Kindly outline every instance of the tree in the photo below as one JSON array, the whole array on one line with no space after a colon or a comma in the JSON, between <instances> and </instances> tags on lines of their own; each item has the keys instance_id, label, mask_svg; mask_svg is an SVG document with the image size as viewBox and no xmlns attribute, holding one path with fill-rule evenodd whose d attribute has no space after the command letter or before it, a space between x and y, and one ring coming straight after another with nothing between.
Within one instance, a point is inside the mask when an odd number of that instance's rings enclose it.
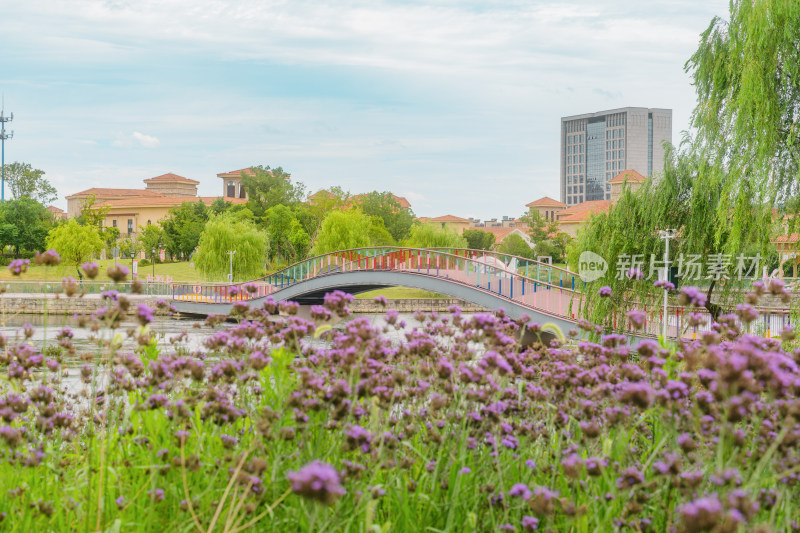
<instances>
[{"instance_id":1,"label":"tree","mask_svg":"<svg viewBox=\"0 0 800 533\"><path fill-rule=\"evenodd\" d=\"M334 186L327 189L318 191L316 194L309 196L308 201L304 203L294 204L293 209L298 220L301 223L308 234L313 240L320 228L325 218L330 211L343 209L350 197L350 193L338 186Z\"/></svg>"},{"instance_id":2,"label":"tree","mask_svg":"<svg viewBox=\"0 0 800 533\"><path fill-rule=\"evenodd\" d=\"M139 240L146 254L150 256L152 261L155 261L159 251L164 248L166 237L162 228L157 224L148 223L145 227L140 230L139 235Z\"/></svg>"},{"instance_id":3,"label":"tree","mask_svg":"<svg viewBox=\"0 0 800 533\"><path fill-rule=\"evenodd\" d=\"M202 232L209 218L209 210L202 201L186 202L169 210L168 215L161 223L165 237L164 244L171 257L185 258L191 255L198 246Z\"/></svg>"},{"instance_id":4,"label":"tree","mask_svg":"<svg viewBox=\"0 0 800 533\"><path fill-rule=\"evenodd\" d=\"M412 225L414 221L414 213L409 209L403 208L390 192L382 192L374 191L372 192L358 196L354 201L366 215L380 217L383 221L384 226L396 241L400 241L408 236Z\"/></svg>"},{"instance_id":5,"label":"tree","mask_svg":"<svg viewBox=\"0 0 800 533\"><path fill-rule=\"evenodd\" d=\"M291 174L285 171L281 167L271 168L267 166L251 167L252 175L242 172L242 184L248 196L248 206L257 218L262 218L268 208L278 205L290 206L302 202L305 197L305 186L301 183L292 184L291 179Z\"/></svg>"},{"instance_id":6,"label":"tree","mask_svg":"<svg viewBox=\"0 0 800 533\"><path fill-rule=\"evenodd\" d=\"M270 259L283 258L290 264L298 261L307 253L310 243L310 237L298 220L293 210L285 205L277 205L268 209L263 218L270 241Z\"/></svg>"},{"instance_id":7,"label":"tree","mask_svg":"<svg viewBox=\"0 0 800 533\"><path fill-rule=\"evenodd\" d=\"M377 216L368 216L370 223L369 229L370 241L372 246L392 246L396 244L396 242L393 236L384 225L384 220Z\"/></svg>"},{"instance_id":8,"label":"tree","mask_svg":"<svg viewBox=\"0 0 800 533\"><path fill-rule=\"evenodd\" d=\"M663 292L654 287L655 273L651 271L649 261L652 256L658 269L664 250L663 242L659 237L659 230L672 229L678 230L678 236L670 245L670 255L677 266L678 258L695 256L699 265L712 263L715 257L735 258L758 252L763 258L770 254L770 228L772 215L769 206L751 201L735 206L749 211L749 215L741 221L752 221L735 228L728 227L728 219L734 215L730 209L722 210L720 205L727 205L730 196L719 185L727 180L726 170L687 141L682 152L668 148L663 176L657 180L649 180L635 194L627 190L610 212L594 215L580 233L569 253L569 264L574 268L578 267L579 254L585 251L597 253L609 263L606 275L587 287L586 296L595 319L612 316L615 309L622 309L625 301L633 299L644 304ZM712 275L707 288L707 309L715 318L721 309L712 298L718 279ZM624 275L624 269L635 267L643 270L646 280L636 280ZM612 298L598 298L596 292L600 285L612 287ZM680 284L696 285L697 279L677 278ZM727 284L720 298L730 295L729 289L734 284ZM632 265L633 256L643 257L642 264ZM707 274L704 270L702 280L706 282ZM740 201L749 196L740 196Z\"/></svg>"},{"instance_id":9,"label":"tree","mask_svg":"<svg viewBox=\"0 0 800 533\"><path fill-rule=\"evenodd\" d=\"M536 253L532 247L528 245L520 235L511 233L500 244L498 247L498 252L511 255L532 259L536 258Z\"/></svg>"},{"instance_id":10,"label":"tree","mask_svg":"<svg viewBox=\"0 0 800 533\"><path fill-rule=\"evenodd\" d=\"M202 233L197 250L194 256L194 263L206 277L211 278L221 279L229 272L230 262L228 251L236 251L233 260L233 274L235 280L242 281L255 278L263 274L268 250L268 237L265 231L259 230L252 221L237 219L229 214L222 214L209 219Z\"/></svg>"},{"instance_id":11,"label":"tree","mask_svg":"<svg viewBox=\"0 0 800 533\"><path fill-rule=\"evenodd\" d=\"M120 250L120 257L125 258L130 258L137 257L143 248L142 243L133 236L129 235L119 241L118 245Z\"/></svg>"},{"instance_id":12,"label":"tree","mask_svg":"<svg viewBox=\"0 0 800 533\"><path fill-rule=\"evenodd\" d=\"M404 241L404 246L419 248L467 248L468 246L466 239L448 227L441 228L428 224L417 224L412 227L408 237Z\"/></svg>"},{"instance_id":13,"label":"tree","mask_svg":"<svg viewBox=\"0 0 800 533\"><path fill-rule=\"evenodd\" d=\"M70 219L55 227L47 237L47 249L55 249L60 255L63 263L76 266L79 279L83 279L79 266L95 257L103 247L103 242L96 228L90 225L81 225L74 219Z\"/></svg>"},{"instance_id":14,"label":"tree","mask_svg":"<svg viewBox=\"0 0 800 533\"><path fill-rule=\"evenodd\" d=\"M14 162L6 166L5 175L5 179L15 199L19 199L26 197L37 201L43 204L48 204L58 198L57 191L44 176L45 172L39 169L33 169L31 165L27 163Z\"/></svg>"},{"instance_id":15,"label":"tree","mask_svg":"<svg viewBox=\"0 0 800 533\"><path fill-rule=\"evenodd\" d=\"M556 220L548 221L543 217L539 211L533 208L529 208L528 212L524 215L520 217L519 222L528 226L528 233L535 247L540 242L548 241L556 236L559 231L559 226Z\"/></svg>"},{"instance_id":16,"label":"tree","mask_svg":"<svg viewBox=\"0 0 800 533\"><path fill-rule=\"evenodd\" d=\"M716 177L722 180L714 186L721 187L718 218L721 223L717 237L727 232L735 234L754 221L746 207L749 203L765 203L777 205L791 201L800 191L800 128L797 123L800 106L800 2L785 0L732 0L728 22L716 16L702 35L698 49L685 65L685 69L691 76L699 99L690 122L697 131L696 145L703 148L704 156L716 165L727 167L727 172Z\"/></svg>"},{"instance_id":17,"label":"tree","mask_svg":"<svg viewBox=\"0 0 800 533\"><path fill-rule=\"evenodd\" d=\"M21 250L36 251L44 248L47 235L53 223L51 214L37 201L27 197L23 197L19 199L7 201L0 205L0 218L7 224L13 226L14 230L9 227L4 228L4 239L9 239L3 243L15 247L15 255L19 255Z\"/></svg>"},{"instance_id":18,"label":"tree","mask_svg":"<svg viewBox=\"0 0 800 533\"><path fill-rule=\"evenodd\" d=\"M332 211L325 218L313 244L313 255L319 255L339 250L367 247L371 245L370 229L371 225L369 218L356 208L343 211Z\"/></svg>"},{"instance_id":19,"label":"tree","mask_svg":"<svg viewBox=\"0 0 800 533\"><path fill-rule=\"evenodd\" d=\"M465 231L461 234L467 242L467 247L471 249L482 250L489 250L494 246L496 238L494 234L487 231L483 231L479 229L470 229Z\"/></svg>"}]
</instances>

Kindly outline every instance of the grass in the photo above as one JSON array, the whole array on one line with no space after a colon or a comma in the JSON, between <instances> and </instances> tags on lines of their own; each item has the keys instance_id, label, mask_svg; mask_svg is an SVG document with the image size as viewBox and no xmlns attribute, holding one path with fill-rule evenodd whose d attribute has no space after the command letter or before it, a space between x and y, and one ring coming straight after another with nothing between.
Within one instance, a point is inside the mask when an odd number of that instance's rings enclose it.
<instances>
[{"instance_id":1,"label":"grass","mask_svg":"<svg viewBox=\"0 0 800 533\"><path fill-rule=\"evenodd\" d=\"M14 276L5 268L0 268L0 280L40 281L46 279L50 281L60 279L65 276L78 277L75 265L61 265L50 267L32 264L29 267L27 272L19 276ZM218 279L208 279L198 270L192 267L190 262L184 261L182 262L166 262L155 265L155 275L160 276L171 276L173 281L209 281L224 282L226 278ZM142 266L138 265L138 275L143 278L153 273L153 265ZM101 267L101 272L114 264L115 260L100 260L96 261ZM115 261L131 269L131 261L128 260Z\"/></svg>"},{"instance_id":2,"label":"grass","mask_svg":"<svg viewBox=\"0 0 800 533\"><path fill-rule=\"evenodd\" d=\"M402 287L387 287L387 288L366 292L360 294L355 296L356 299L370 299L381 295L389 299L412 299L447 298L449 297L419 289Z\"/></svg>"},{"instance_id":3,"label":"grass","mask_svg":"<svg viewBox=\"0 0 800 533\"><path fill-rule=\"evenodd\" d=\"M153 331L143 327L129 333L142 341L134 353L120 353L113 342L124 302L109 303L109 310L85 325L97 334L95 347L67 377L58 362L73 354L69 332L34 347L23 338L4 339L0 368L0 531L41 531L132 532L193 531L237 533L247 531L354 533L461 531L687 531L744 532L766 524L770 531L790 531L797 516L799 458L796 452L800 388L791 354L758 339L730 332L731 343L678 348L653 342L634 356L617 336L557 349L520 346L512 337L523 322L483 312L472 316L429 314L424 327L405 330L391 321L374 327L365 319L350 320L333 335L330 326L269 314L269 310L239 309L234 323L206 338L204 355L177 336L162 354L152 342ZM325 302L329 312L345 314L344 299ZM393 343L390 332L406 340Z\"/></svg>"}]
</instances>

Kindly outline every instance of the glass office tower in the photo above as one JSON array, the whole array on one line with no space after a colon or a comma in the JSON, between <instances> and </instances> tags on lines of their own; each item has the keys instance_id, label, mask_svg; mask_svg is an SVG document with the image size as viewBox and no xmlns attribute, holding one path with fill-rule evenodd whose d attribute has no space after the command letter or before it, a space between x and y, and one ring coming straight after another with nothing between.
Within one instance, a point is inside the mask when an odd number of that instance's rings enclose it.
<instances>
[{"instance_id":1,"label":"glass office tower","mask_svg":"<svg viewBox=\"0 0 800 533\"><path fill-rule=\"evenodd\" d=\"M672 111L668 109L627 107L619 109L561 118L561 142L560 171L561 201L571 206L585 201L610 200L610 186L608 182L622 170L633 169L646 176L662 171L664 159L663 141L671 142Z\"/></svg>"}]
</instances>

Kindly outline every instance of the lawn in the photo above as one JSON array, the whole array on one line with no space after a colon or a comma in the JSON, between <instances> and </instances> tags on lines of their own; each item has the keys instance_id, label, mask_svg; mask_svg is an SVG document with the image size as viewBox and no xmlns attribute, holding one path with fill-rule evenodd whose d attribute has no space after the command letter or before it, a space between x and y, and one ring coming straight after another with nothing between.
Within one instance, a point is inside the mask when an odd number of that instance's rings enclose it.
<instances>
[{"instance_id":1,"label":"lawn","mask_svg":"<svg viewBox=\"0 0 800 533\"><path fill-rule=\"evenodd\" d=\"M31 264L27 272L18 277L11 274L7 268L0 269L0 280L9 280L9 279L34 281L59 279L66 276L78 277L75 265L60 265L53 267L47 267ZM155 264L155 275L171 276L173 281L214 281L223 282L226 278L216 279L207 279L200 271L193 268L189 261ZM153 273L153 265L143 266L139 265L138 272L140 277L144 278ZM103 271L109 266L113 265L114 260L97 261ZM130 259L118 262L131 269Z\"/></svg>"},{"instance_id":2,"label":"lawn","mask_svg":"<svg viewBox=\"0 0 800 533\"><path fill-rule=\"evenodd\" d=\"M402 287L390 287L362 293L356 296L357 299L370 299L381 295L389 299L410 299L433 298L448 298L446 296L419 289Z\"/></svg>"}]
</instances>

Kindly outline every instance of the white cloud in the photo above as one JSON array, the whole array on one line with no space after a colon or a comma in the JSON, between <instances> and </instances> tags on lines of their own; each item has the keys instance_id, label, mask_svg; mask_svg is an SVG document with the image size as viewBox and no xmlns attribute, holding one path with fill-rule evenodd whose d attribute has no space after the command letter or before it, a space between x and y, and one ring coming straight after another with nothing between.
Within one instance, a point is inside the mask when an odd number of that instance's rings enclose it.
<instances>
[{"instance_id":1,"label":"white cloud","mask_svg":"<svg viewBox=\"0 0 800 533\"><path fill-rule=\"evenodd\" d=\"M112 142L112 146L126 148L140 147L147 148L154 148L160 144L160 140L156 137L148 135L135 131L131 135L119 138Z\"/></svg>"}]
</instances>

